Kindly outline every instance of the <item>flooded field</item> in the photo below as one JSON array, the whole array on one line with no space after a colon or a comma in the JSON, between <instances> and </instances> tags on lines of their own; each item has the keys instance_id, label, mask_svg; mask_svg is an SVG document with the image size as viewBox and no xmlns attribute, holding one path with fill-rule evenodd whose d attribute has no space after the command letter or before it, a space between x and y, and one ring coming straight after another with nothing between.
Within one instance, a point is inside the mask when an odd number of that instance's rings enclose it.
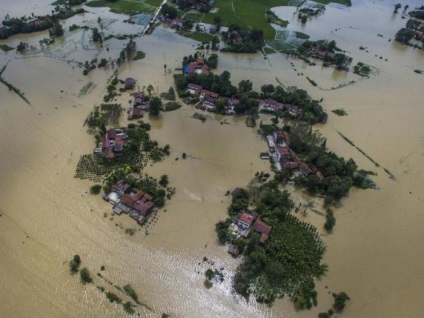
<instances>
[{"instance_id":1,"label":"flooded field","mask_svg":"<svg viewBox=\"0 0 424 318\"><path fill-rule=\"evenodd\" d=\"M289 301L279 301L271 308L242 300L231 294L231 276L238 263L217 245L213 224L225 217L229 199L224 194L238 186L245 186L256 171L269 171L269 163L259 160L259 152L266 150L266 144L257 137L255 130L246 127L243 118L227 118L228 124L221 124L223 117L213 116L204 123L191 118L194 111L189 105L150 121L152 138L171 146L171 155L166 161L147 167L146 172L156 177L166 173L177 193L158 215L147 237L140 229L131 237L124 230L140 228L125 215L118 217L111 214L111 207L100 198L86 194L92 183L73 178L80 155L91 153L94 143L83 123L93 106L101 102L107 80L114 70L95 70L85 77L77 64L96 57L115 58L126 42L114 39L105 42L110 51L94 47L86 31L66 32L64 41L47 50L22 57L13 51L0 53L0 67L8 65L2 77L23 91L31 106L0 85L0 145L2 152L0 163L0 275L2 283L0 317L117 317L125 315L121 305L111 304L95 286L82 286L78 277L69 275L68 261L77 253L94 277L95 284L119 294L105 279L120 287L130 282L147 308L139 306L135 309L144 317L161 317L163 312L175 317L314 317L330 308L333 297L327 293L345 291L351 298L343 317L422 317L424 306L417 296L424 286L421 273L424 262L423 198L424 176L421 163L424 155L424 112L422 104L424 77L412 71L424 68L424 52L388 41L406 22L398 12L394 17L392 1L353 1L353 7L347 9L329 5L324 14L309 21L303 28L293 16L294 8L274 9L281 17L290 21L289 28L309 34L313 40L324 38L333 39L355 59L379 69L378 74L362 81L354 75L314 66L275 53L267 56L219 54L219 71L230 70L233 84L245 79L253 80L255 89L266 83L278 84L276 78L285 85L303 87L316 99L324 98L323 105L329 114L329 123L319 128L327 138L327 146L338 154L355 160L361 168L376 171L377 190L354 190L336 211L337 224L333 235L323 235L327 248L324 261L329 264L329 273L316 284L319 293L318 307L308 312L296 313ZM122 65L119 77L134 76L141 87L152 84L156 93L168 90L173 83L172 74L181 64L182 56L194 53L196 42L175 35L172 30L157 28L153 34L136 40L138 48L146 53L146 59ZM143 28L122 23L126 16L108 13L105 9L88 8L90 12L63 22L66 30L72 23L94 25L99 14L102 18L106 34L136 34ZM0 18L50 12L49 0L16 2L0 0ZM208 290L203 286L204 272L208 267L224 268L226 280ZM38 41L47 36L45 31L34 35L15 36L2 42L14 47L22 40L39 48ZM325 218L309 211L306 219L321 229ZM337 133L345 135L381 166L377 167ZM338 117L330 111L339 108L345 109L349 116ZM352 80L357 83L338 89L331 89ZM295 201L311 200L296 192ZM320 84L315 88L307 81L306 75ZM130 95L124 94L120 99L124 106ZM369 54L358 49L360 45L368 47ZM91 82L90 89L82 94L81 89ZM103 264L103 279L96 276ZM420 1L409 1L410 8L418 5ZM173 71L164 75L163 64ZM395 180L390 179L384 168L394 174ZM204 255L215 265L203 263ZM180 158L183 152L187 153L187 160Z\"/></svg>"}]
</instances>

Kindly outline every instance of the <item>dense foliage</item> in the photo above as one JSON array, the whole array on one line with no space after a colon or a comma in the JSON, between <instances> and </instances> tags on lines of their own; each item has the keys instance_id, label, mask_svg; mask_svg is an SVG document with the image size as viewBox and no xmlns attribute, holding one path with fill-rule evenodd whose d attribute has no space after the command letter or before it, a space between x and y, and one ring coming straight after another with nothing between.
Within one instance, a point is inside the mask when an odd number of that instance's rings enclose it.
<instances>
[{"instance_id":1,"label":"dense foliage","mask_svg":"<svg viewBox=\"0 0 424 318\"><path fill-rule=\"evenodd\" d=\"M236 238L228 229L233 218L229 218L224 222L220 222L215 226L221 243L229 242L244 247L244 258L235 275L233 285L236 292L246 297L251 294L255 295L258 301L265 302L272 302L278 297L290 294L298 309L309 308L316 303L316 293L314 289L313 277L321 276L326 270L326 265L320 264L325 248L314 227L299 220L289 212L293 209L293 203L289 196L288 192L279 190L277 182L273 181L262 183L264 177L260 176L252 181L248 191L244 189L238 189L232 193L232 203L228 210L230 216L234 216L237 209L244 209L248 206L253 205L260 218L272 226L270 237L264 244L259 242L259 237L258 233L252 233L248 239Z\"/></svg>"},{"instance_id":2,"label":"dense foliage","mask_svg":"<svg viewBox=\"0 0 424 318\"><path fill-rule=\"evenodd\" d=\"M413 39L415 34L413 30L406 28L402 28L396 33L395 37L396 41L406 44L408 43Z\"/></svg>"},{"instance_id":3,"label":"dense foliage","mask_svg":"<svg viewBox=\"0 0 424 318\"><path fill-rule=\"evenodd\" d=\"M246 31L236 24L231 24L229 27L227 32L222 32L222 36L227 45L228 46L220 50L224 52L245 53L255 53L263 47L264 41L263 31L253 29L249 31Z\"/></svg>"},{"instance_id":4,"label":"dense foliage","mask_svg":"<svg viewBox=\"0 0 424 318\"><path fill-rule=\"evenodd\" d=\"M335 65L336 68L341 69L346 69L347 65L352 60L346 54L341 53L341 49L337 47L337 43L333 40L332 41L324 40L320 40L316 41L305 41L298 49L298 51L301 55L312 56L323 60L324 65ZM317 49L324 55L316 54L310 50L314 48Z\"/></svg>"},{"instance_id":5,"label":"dense foliage","mask_svg":"<svg viewBox=\"0 0 424 318\"><path fill-rule=\"evenodd\" d=\"M326 177L321 180L317 175L312 174L307 177L299 174L295 179L295 185L306 188L311 195L321 194L326 197L327 204L340 199L348 194L350 187L355 186L361 188L370 188L376 185L368 179L368 172L361 170L357 171L357 166L353 159L346 160L332 152L326 151L326 140L317 131L313 131L311 127L301 124L293 124L284 128L290 132L290 148L294 150L302 161L308 164L315 165L320 172Z\"/></svg>"}]
</instances>

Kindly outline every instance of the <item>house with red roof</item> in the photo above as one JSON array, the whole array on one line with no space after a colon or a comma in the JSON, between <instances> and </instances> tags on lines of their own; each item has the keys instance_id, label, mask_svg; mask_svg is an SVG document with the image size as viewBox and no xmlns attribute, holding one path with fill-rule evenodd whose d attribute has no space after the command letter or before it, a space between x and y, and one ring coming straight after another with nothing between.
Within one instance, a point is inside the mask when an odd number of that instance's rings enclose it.
<instances>
[{"instance_id":1,"label":"house with red roof","mask_svg":"<svg viewBox=\"0 0 424 318\"><path fill-rule=\"evenodd\" d=\"M137 201L141 199L144 195L145 193L142 191L135 188L133 188L129 193L125 193L125 194L121 196L121 202L132 208Z\"/></svg>"},{"instance_id":2,"label":"house with red roof","mask_svg":"<svg viewBox=\"0 0 424 318\"><path fill-rule=\"evenodd\" d=\"M243 211L239 217L237 222L239 227L245 229L250 229L250 228L253 223L255 219L255 215L245 211Z\"/></svg>"},{"instance_id":3,"label":"house with red roof","mask_svg":"<svg viewBox=\"0 0 424 318\"><path fill-rule=\"evenodd\" d=\"M191 94L199 94L203 87L199 85L191 83L187 84L187 91Z\"/></svg>"},{"instance_id":4,"label":"house with red roof","mask_svg":"<svg viewBox=\"0 0 424 318\"><path fill-rule=\"evenodd\" d=\"M260 242L263 243L269 238L270 232L272 228L272 227L268 225L262 221L258 219L257 219L253 225L253 228L256 232L261 233Z\"/></svg>"},{"instance_id":5,"label":"house with red roof","mask_svg":"<svg viewBox=\"0 0 424 318\"><path fill-rule=\"evenodd\" d=\"M279 102L272 99L263 99L265 100L261 100L259 104L259 110L262 111L270 111L274 112L279 111L284 109L284 104Z\"/></svg>"}]
</instances>

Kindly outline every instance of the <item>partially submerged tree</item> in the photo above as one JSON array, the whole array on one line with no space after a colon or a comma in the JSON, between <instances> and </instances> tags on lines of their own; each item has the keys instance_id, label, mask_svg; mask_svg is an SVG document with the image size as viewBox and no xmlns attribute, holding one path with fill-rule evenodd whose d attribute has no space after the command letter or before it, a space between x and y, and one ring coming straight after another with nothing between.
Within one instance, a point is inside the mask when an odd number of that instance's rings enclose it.
<instances>
[{"instance_id":1,"label":"partially submerged tree","mask_svg":"<svg viewBox=\"0 0 424 318\"><path fill-rule=\"evenodd\" d=\"M162 103L161 99L157 97L153 97L150 101L150 109L149 114L153 116L159 116L160 111L162 107Z\"/></svg>"}]
</instances>

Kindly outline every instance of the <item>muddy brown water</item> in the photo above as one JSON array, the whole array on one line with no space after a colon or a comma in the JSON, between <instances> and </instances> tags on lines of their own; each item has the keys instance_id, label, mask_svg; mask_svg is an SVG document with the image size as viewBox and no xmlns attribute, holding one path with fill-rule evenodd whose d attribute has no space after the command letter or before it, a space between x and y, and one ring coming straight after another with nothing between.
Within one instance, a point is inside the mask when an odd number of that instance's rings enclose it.
<instances>
[{"instance_id":1,"label":"muddy brown water","mask_svg":"<svg viewBox=\"0 0 424 318\"><path fill-rule=\"evenodd\" d=\"M336 211L337 224L333 235L322 235L327 247L325 261L331 270L317 283L319 306L308 312L296 313L289 301L279 301L271 308L242 300L231 293L230 278L238 263L227 255L225 249L217 245L213 224L224 218L229 199L224 193L238 186L245 186L256 171L269 171L269 164L259 159L259 152L266 150L266 144L257 137L255 130L246 127L243 118L224 118L212 115L205 123L190 118L195 111L189 105L151 121L151 136L162 144L171 144L171 155L167 160L146 168L146 172L156 177L166 173L178 192L149 226L149 236L138 230L133 237L125 233L126 228L139 229L127 216L111 216L111 205L86 193L93 183L72 178L79 156L92 151L93 139L82 124L94 105L100 102L112 70L96 70L85 77L75 63L102 57L116 57L125 42L108 40L109 52L91 46L88 32L66 33L66 39L46 52L20 56L13 51L0 54L0 66L8 65L3 77L24 92L31 105L26 104L4 86L0 85L0 145L3 153L0 162L0 275L2 283L0 317L117 317L125 315L122 306L110 303L93 285L83 287L76 276L70 276L67 263L74 254L81 255L83 266L88 266L96 284L125 298L117 289L95 275L103 264L106 269L101 274L114 285L131 284L149 309L137 307L142 316L159 317L166 312L178 317L312 317L331 307L331 292L346 291L352 298L343 315L347 317L421 317L424 311L422 303L417 296L423 287L422 267L424 262L422 237L423 181L422 159L424 154L422 91L424 77L412 71L424 68L424 52L387 41L407 21L392 15L392 2L353 1L354 6L348 9L328 7L326 13L308 22L303 29L294 18L288 27L310 34L314 40L324 37L333 39L353 57L378 69L378 75L365 79L318 66L312 67L277 54L267 56L220 54L219 72L228 68L234 83L247 78L252 80L256 89L265 83L276 83L276 77L286 85L304 88L316 99L324 98L323 105L329 113L329 123L318 128L328 140L327 146L341 156L354 158L361 168L376 171L379 190L353 190ZM163 74L164 63L174 72L181 62L181 57L194 52L195 42L175 36L170 30L159 28L150 36L137 40L138 48L146 52L146 59L124 65L120 71L121 77L130 76L137 78L140 88L152 84L156 91L166 91L172 84L172 74ZM137 32L141 28L121 23L125 16L112 14L103 9L90 9L90 13L66 21L66 25L84 22L94 26L99 13L105 22L105 32L124 33ZM29 14L28 9L40 14L51 11L48 1L29 1L17 3L1 0L0 16ZM226 280L208 290L203 286L204 272L208 267L225 268ZM34 35L15 36L3 42L15 47L21 40L35 46L47 34L42 32ZM381 165L377 167L339 136L338 130ZM304 218L321 229L325 218L309 210ZM314 201L316 210L321 206L319 201L297 192L293 194L296 202ZM91 81L95 85L87 94L80 96L80 89ZM344 108L349 116L339 117L330 112L337 108ZM286 8L277 13L290 18L294 10ZM335 90L328 90L352 80L357 83ZM311 86L305 76L317 81L318 87ZM213 261L213 266L202 262L204 255ZM389 170L397 179L391 180L382 167ZM369 54L358 49L360 45L368 47ZM120 99L124 104L130 96L124 94ZM188 156L185 161L180 157L184 151ZM419 2L410 2L411 8Z\"/></svg>"}]
</instances>

